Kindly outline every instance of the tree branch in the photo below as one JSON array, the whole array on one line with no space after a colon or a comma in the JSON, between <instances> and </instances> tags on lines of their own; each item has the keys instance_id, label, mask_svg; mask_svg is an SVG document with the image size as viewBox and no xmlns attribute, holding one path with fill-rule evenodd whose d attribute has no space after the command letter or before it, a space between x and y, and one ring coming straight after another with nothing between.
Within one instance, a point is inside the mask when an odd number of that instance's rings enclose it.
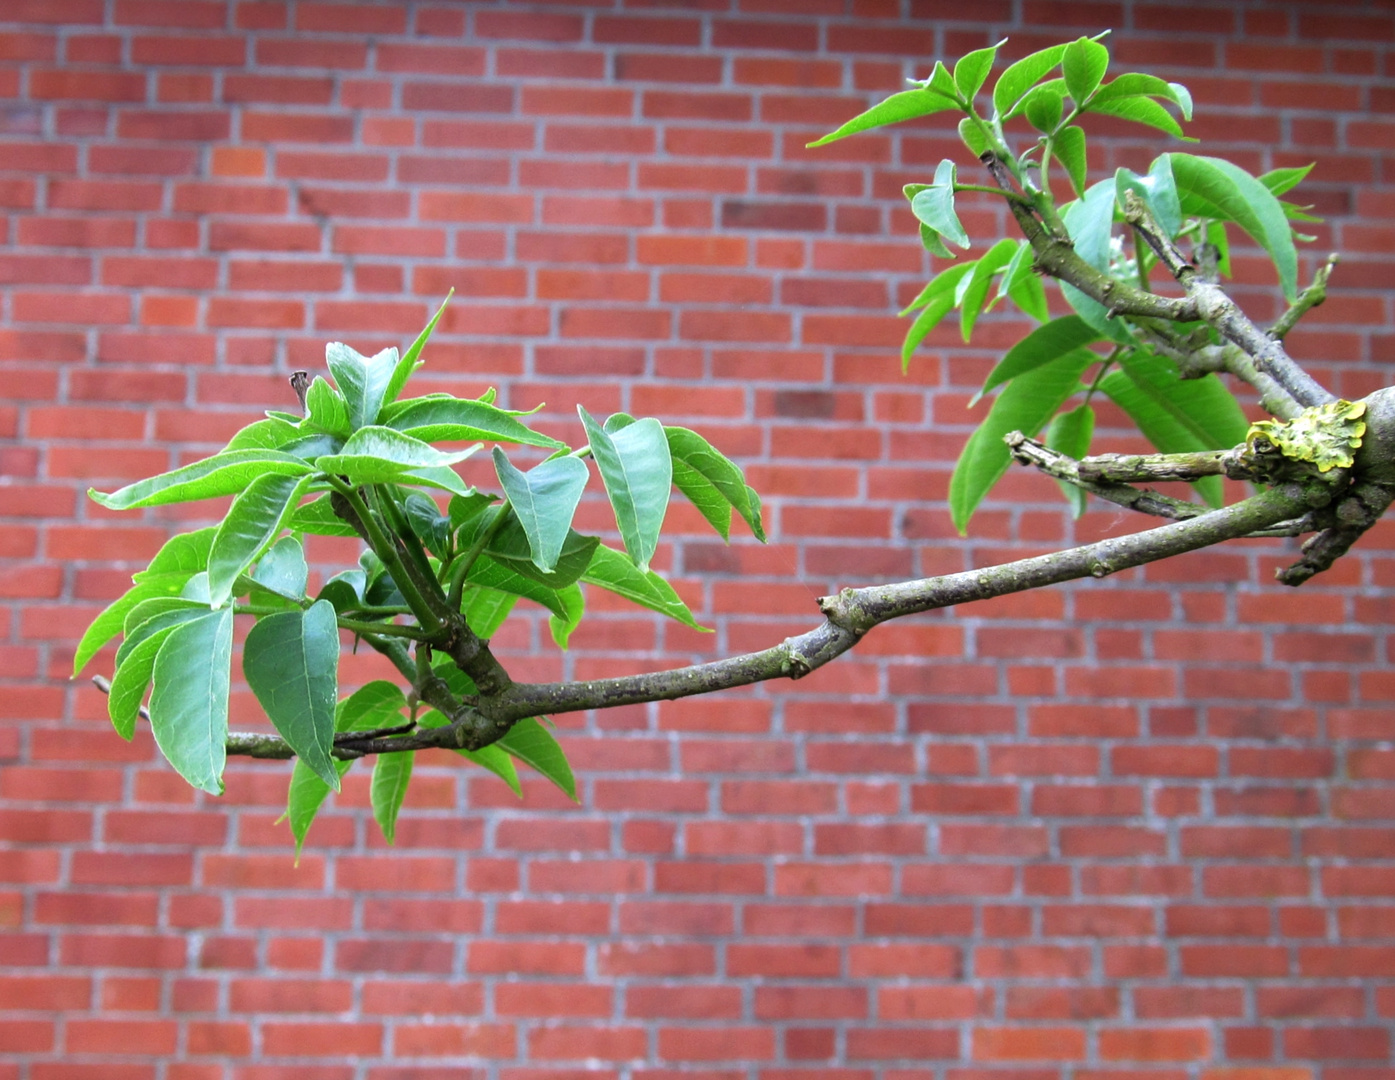
<instances>
[{"instance_id":1,"label":"tree branch","mask_svg":"<svg viewBox=\"0 0 1395 1080\"><path fill-rule=\"evenodd\" d=\"M1337 399L1312 378L1289 356L1279 340L1261 331L1218 285L1205 281L1162 229L1137 194L1131 191L1124 195L1125 218L1145 239L1161 261L1183 287L1194 307L1195 314L1252 358L1258 372L1271 377L1301 406L1308 407L1330 403Z\"/></svg>"}]
</instances>

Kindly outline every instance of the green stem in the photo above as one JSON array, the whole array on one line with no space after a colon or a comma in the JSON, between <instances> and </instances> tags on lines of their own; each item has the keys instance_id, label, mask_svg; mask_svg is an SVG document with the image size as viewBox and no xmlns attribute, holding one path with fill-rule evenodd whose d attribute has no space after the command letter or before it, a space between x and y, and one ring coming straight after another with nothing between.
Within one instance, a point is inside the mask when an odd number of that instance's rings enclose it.
<instances>
[{"instance_id":1,"label":"green stem","mask_svg":"<svg viewBox=\"0 0 1395 1080\"><path fill-rule=\"evenodd\" d=\"M450 580L447 603L452 611L459 611L462 600L465 581L470 569L501 528L511 510L511 506L507 498L497 508L494 518L482 531L470 548L460 555L450 571Z\"/></svg>"},{"instance_id":2,"label":"green stem","mask_svg":"<svg viewBox=\"0 0 1395 1080\"><path fill-rule=\"evenodd\" d=\"M1016 201L1027 206L1032 206L1032 200L1015 192L1008 191L988 185L966 184L956 182L954 186L955 193L967 191L982 192L1004 197L1012 201Z\"/></svg>"},{"instance_id":3,"label":"green stem","mask_svg":"<svg viewBox=\"0 0 1395 1080\"><path fill-rule=\"evenodd\" d=\"M432 635L419 626L402 626L394 624L377 622L368 622L341 617L336 620L339 627L361 635L371 634L385 636L407 638L415 640L428 640Z\"/></svg>"},{"instance_id":4,"label":"green stem","mask_svg":"<svg viewBox=\"0 0 1395 1080\"><path fill-rule=\"evenodd\" d=\"M331 486L346 500L362 522L367 533L370 546L389 572L413 613L428 633L437 635L442 629L442 622L426 599L417 588L413 579L401 562L394 544L384 535L380 526L356 488L333 475L326 474Z\"/></svg>"}]
</instances>

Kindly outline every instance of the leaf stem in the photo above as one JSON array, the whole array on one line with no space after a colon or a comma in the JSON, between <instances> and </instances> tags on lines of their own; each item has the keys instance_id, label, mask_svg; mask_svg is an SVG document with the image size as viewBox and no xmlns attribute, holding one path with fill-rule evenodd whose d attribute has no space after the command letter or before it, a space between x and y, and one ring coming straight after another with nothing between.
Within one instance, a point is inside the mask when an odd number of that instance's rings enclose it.
<instances>
[{"instance_id":1,"label":"leaf stem","mask_svg":"<svg viewBox=\"0 0 1395 1080\"><path fill-rule=\"evenodd\" d=\"M388 623L362 621L339 616L337 623L340 628L362 635L370 634L393 637L407 638L420 641L430 640L433 635L419 626L405 626Z\"/></svg>"},{"instance_id":2,"label":"leaf stem","mask_svg":"<svg viewBox=\"0 0 1395 1080\"><path fill-rule=\"evenodd\" d=\"M495 516L481 532L469 549L462 553L451 568L449 590L447 596L447 603L453 611L459 611L463 596L464 585L468 572L501 528L511 510L510 502L506 499L496 509Z\"/></svg>"},{"instance_id":3,"label":"leaf stem","mask_svg":"<svg viewBox=\"0 0 1395 1080\"><path fill-rule=\"evenodd\" d=\"M421 594L414 580L402 563L395 546L383 533L381 527L356 488L331 474L326 474L329 482L336 492L344 498L359 517L367 534L370 546L389 572L413 613L428 633L438 634L444 626L433 608Z\"/></svg>"}]
</instances>

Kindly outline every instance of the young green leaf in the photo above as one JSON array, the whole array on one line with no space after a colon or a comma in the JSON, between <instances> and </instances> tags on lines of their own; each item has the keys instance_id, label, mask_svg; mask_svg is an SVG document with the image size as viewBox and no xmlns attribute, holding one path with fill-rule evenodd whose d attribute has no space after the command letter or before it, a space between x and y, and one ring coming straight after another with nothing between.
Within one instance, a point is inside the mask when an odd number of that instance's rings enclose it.
<instances>
[{"instance_id":1,"label":"young green leaf","mask_svg":"<svg viewBox=\"0 0 1395 1080\"><path fill-rule=\"evenodd\" d=\"M916 194L911 201L911 208L917 219L961 248L969 248L970 241L959 220L954 208L955 165L947 158L936 168L935 183Z\"/></svg>"},{"instance_id":2,"label":"young green leaf","mask_svg":"<svg viewBox=\"0 0 1395 1080\"><path fill-rule=\"evenodd\" d=\"M993 46L973 51L963 56L956 62L953 72L954 83L962 99L967 102L972 102L986 80L999 49L1006 40L1004 39Z\"/></svg>"},{"instance_id":3,"label":"young green leaf","mask_svg":"<svg viewBox=\"0 0 1395 1080\"><path fill-rule=\"evenodd\" d=\"M1135 384L1172 414L1176 420L1199 440L1201 449L1226 449L1240 444L1247 436L1249 422L1237 401L1215 374L1196 379L1181 379L1175 362L1144 349L1122 351L1118 359L1121 368Z\"/></svg>"},{"instance_id":4,"label":"young green leaf","mask_svg":"<svg viewBox=\"0 0 1395 1080\"><path fill-rule=\"evenodd\" d=\"M555 612L549 619L549 628L555 644L564 651L568 648L570 636L579 624L585 612L585 600L583 591L578 585L574 584L554 593L563 610L560 614Z\"/></svg>"},{"instance_id":5,"label":"young green leaf","mask_svg":"<svg viewBox=\"0 0 1395 1080\"><path fill-rule=\"evenodd\" d=\"M971 407L998 386L1020 375L1054 361L1067 354L1100 340L1099 333L1076 314L1057 318L1037 328L1011 348L990 373L983 386L970 402Z\"/></svg>"},{"instance_id":6,"label":"young green leaf","mask_svg":"<svg viewBox=\"0 0 1395 1080\"><path fill-rule=\"evenodd\" d=\"M297 862L302 850L307 833L325 799L333 789L297 758L293 766L292 775L288 790L287 809L282 819L288 821L295 841ZM348 760L336 760L334 766L341 779L354 762Z\"/></svg>"},{"instance_id":7,"label":"young green leaf","mask_svg":"<svg viewBox=\"0 0 1395 1080\"><path fill-rule=\"evenodd\" d=\"M973 117L966 116L959 121L958 130L961 140L977 158L992 147L980 121Z\"/></svg>"},{"instance_id":8,"label":"young green leaf","mask_svg":"<svg viewBox=\"0 0 1395 1080\"><path fill-rule=\"evenodd\" d=\"M937 92L925 89L914 89L895 94L850 120L834 131L806 145L807 148L819 147L859 132L949 110L958 109L959 105L953 99Z\"/></svg>"},{"instance_id":9,"label":"young green leaf","mask_svg":"<svg viewBox=\"0 0 1395 1080\"><path fill-rule=\"evenodd\" d=\"M1159 129L1185 141L1197 141L1186 136L1177 120L1166 109L1153 99L1141 96L1119 98L1111 101L1091 104L1090 111L1094 113L1113 116Z\"/></svg>"},{"instance_id":10,"label":"young green leaf","mask_svg":"<svg viewBox=\"0 0 1395 1080\"><path fill-rule=\"evenodd\" d=\"M403 722L401 712L408 704L399 686L385 680L374 680L336 704L334 714L334 731L339 732L363 731L395 726Z\"/></svg>"},{"instance_id":11,"label":"young green leaf","mask_svg":"<svg viewBox=\"0 0 1395 1080\"><path fill-rule=\"evenodd\" d=\"M574 801L578 801L574 778L563 751L553 736L534 717L518 721L496 744L532 768L551 781L565 794Z\"/></svg>"},{"instance_id":12,"label":"young green leaf","mask_svg":"<svg viewBox=\"0 0 1395 1080\"><path fill-rule=\"evenodd\" d=\"M1163 98L1177 105L1182 113L1184 120L1191 120L1191 96L1182 84L1170 83L1151 75L1136 73L1126 73L1099 88L1089 104L1092 111L1098 111L1098 107L1108 102L1142 96Z\"/></svg>"},{"instance_id":13,"label":"young green leaf","mask_svg":"<svg viewBox=\"0 0 1395 1080\"><path fill-rule=\"evenodd\" d=\"M216 795L223 792L222 776L225 763L233 615L228 606L173 628L156 654L153 672L154 687L149 707L155 742L171 765L194 787Z\"/></svg>"},{"instance_id":14,"label":"young green leaf","mask_svg":"<svg viewBox=\"0 0 1395 1080\"><path fill-rule=\"evenodd\" d=\"M602 544L596 548L590 564L580 580L615 593L639 605L661 613L690 627L704 632L708 630L695 620L690 610L668 583L653 571L641 572L625 554Z\"/></svg>"},{"instance_id":15,"label":"young green leaf","mask_svg":"<svg viewBox=\"0 0 1395 1080\"><path fill-rule=\"evenodd\" d=\"M1175 237L1182 228L1183 217L1169 155L1163 154L1152 162L1148 174L1142 176L1126 168L1118 168L1115 179L1117 201L1122 208L1126 192L1133 191L1141 198L1170 237Z\"/></svg>"},{"instance_id":16,"label":"young green leaf","mask_svg":"<svg viewBox=\"0 0 1395 1080\"><path fill-rule=\"evenodd\" d=\"M370 426L360 428L347 440L339 454L318 458L315 463L319 471L347 476L355 483L394 483L410 470L428 467L448 467L466 459L479 449L478 445L458 452L445 453L414 437L387 427Z\"/></svg>"},{"instance_id":17,"label":"young green leaf","mask_svg":"<svg viewBox=\"0 0 1395 1080\"><path fill-rule=\"evenodd\" d=\"M349 415L348 405L343 395L322 377L316 376L307 391L306 398L307 415L305 427L340 438L348 438L353 430Z\"/></svg>"},{"instance_id":18,"label":"young green leaf","mask_svg":"<svg viewBox=\"0 0 1395 1080\"><path fill-rule=\"evenodd\" d=\"M430 553L439 558L445 558L449 547L452 530L449 516L442 514L434 500L419 492L408 491L401 500L403 512L412 531Z\"/></svg>"},{"instance_id":19,"label":"young green leaf","mask_svg":"<svg viewBox=\"0 0 1395 1080\"><path fill-rule=\"evenodd\" d=\"M642 571L646 571L657 547L673 483L672 459L663 426L653 418L635 421L612 433L606 430L579 404L578 411L611 504L625 547Z\"/></svg>"},{"instance_id":20,"label":"young green leaf","mask_svg":"<svg viewBox=\"0 0 1395 1080\"><path fill-rule=\"evenodd\" d=\"M1064 99L1063 95L1049 88L1044 87L1029 97L1025 104L1023 112L1028 122L1037 130L1046 134L1054 132L1061 122L1064 108Z\"/></svg>"},{"instance_id":21,"label":"young green leaf","mask_svg":"<svg viewBox=\"0 0 1395 1080\"><path fill-rule=\"evenodd\" d=\"M1007 264L1017 252L1017 241L1009 238L1002 238L978 260L970 277L959 286L961 318L961 332L965 343L969 342L973 328L981 311L995 273Z\"/></svg>"},{"instance_id":22,"label":"young green leaf","mask_svg":"<svg viewBox=\"0 0 1395 1080\"><path fill-rule=\"evenodd\" d=\"M1097 183L1067 209L1063 219L1078 255L1097 269L1108 272L1111 252L1111 235L1115 202L1115 186L1113 180L1105 180ZM1081 317L1102 336L1123 344L1131 343L1133 337L1121 320L1111 319L1105 306L1066 282L1060 282L1062 295Z\"/></svg>"},{"instance_id":23,"label":"young green leaf","mask_svg":"<svg viewBox=\"0 0 1395 1080\"><path fill-rule=\"evenodd\" d=\"M334 607L321 599L304 611L278 613L261 618L248 634L244 648L243 669L248 684L279 733L306 764L327 783L337 788L338 780L330 755L335 724L339 638Z\"/></svg>"},{"instance_id":24,"label":"young green leaf","mask_svg":"<svg viewBox=\"0 0 1395 1080\"><path fill-rule=\"evenodd\" d=\"M254 450L279 449L285 444L301 437L303 433L298 425L279 418L267 418L253 423L236 432L224 449L223 453L236 450Z\"/></svg>"},{"instance_id":25,"label":"young green leaf","mask_svg":"<svg viewBox=\"0 0 1395 1080\"><path fill-rule=\"evenodd\" d=\"M303 491L306 478L273 474L257 478L235 498L213 540L209 557L208 582L211 606L221 606L229 597L236 579L276 538Z\"/></svg>"},{"instance_id":26,"label":"young green leaf","mask_svg":"<svg viewBox=\"0 0 1395 1080\"><path fill-rule=\"evenodd\" d=\"M1044 290L1033 291L1024 287L1030 282L1040 284L1034 271L1034 258L1030 243L1024 240L1018 242L1017 249L1000 275L997 292L983 310L990 311L1007 296L1020 308L1039 322L1046 322L1049 318Z\"/></svg>"},{"instance_id":27,"label":"young green leaf","mask_svg":"<svg viewBox=\"0 0 1395 1080\"><path fill-rule=\"evenodd\" d=\"M301 542L293 537L281 537L260 560L253 575L253 581L262 588L293 600L304 599L308 575L308 570Z\"/></svg>"},{"instance_id":28,"label":"young green leaf","mask_svg":"<svg viewBox=\"0 0 1395 1080\"><path fill-rule=\"evenodd\" d=\"M1004 389L994 402L988 415L969 439L959 459L950 482L949 499L952 521L961 535L977 506L1010 466L1010 453L1003 439L1010 431L1019 430L1030 436L1036 434L1067 398L1076 391L1081 373L1098 357L1084 349L1065 354L1054 361L1017 376Z\"/></svg>"},{"instance_id":29,"label":"young green leaf","mask_svg":"<svg viewBox=\"0 0 1395 1080\"><path fill-rule=\"evenodd\" d=\"M422 398L407 401L384 422L387 426L426 442L484 439L543 447L550 449L566 449L565 443L529 429L510 413L476 400L448 398Z\"/></svg>"},{"instance_id":30,"label":"young green leaf","mask_svg":"<svg viewBox=\"0 0 1395 1080\"><path fill-rule=\"evenodd\" d=\"M1290 227L1278 200L1264 184L1241 168L1223 159L1174 153L1169 155L1183 211L1194 216L1235 222L1268 252L1277 269L1285 297L1292 303L1296 298L1297 256Z\"/></svg>"},{"instance_id":31,"label":"young green leaf","mask_svg":"<svg viewBox=\"0 0 1395 1080\"><path fill-rule=\"evenodd\" d=\"M1022 99L1033 86L1060 63L1067 47L1066 43L1060 44L1033 53L1011 64L998 79L993 92L995 116L1004 121L1015 112Z\"/></svg>"},{"instance_id":32,"label":"young green leaf","mask_svg":"<svg viewBox=\"0 0 1395 1080\"><path fill-rule=\"evenodd\" d=\"M330 495L325 495L308 503L298 506L286 521L286 527L290 530L318 535L353 537L358 535L350 525L334 513Z\"/></svg>"},{"instance_id":33,"label":"young green leaf","mask_svg":"<svg viewBox=\"0 0 1395 1080\"><path fill-rule=\"evenodd\" d=\"M395 402L412 374L422 365L419 357L454 293L452 288L431 319L404 354L393 369L384 392L383 405Z\"/></svg>"},{"instance_id":34,"label":"young green leaf","mask_svg":"<svg viewBox=\"0 0 1395 1080\"><path fill-rule=\"evenodd\" d=\"M370 798L374 817L388 843L395 843L395 825L410 782L415 753L411 750L379 754L374 764L370 789Z\"/></svg>"},{"instance_id":35,"label":"young green leaf","mask_svg":"<svg viewBox=\"0 0 1395 1080\"><path fill-rule=\"evenodd\" d=\"M664 431L671 457L674 484L698 509L724 540L729 539L731 509L735 509L758 540L765 542L766 535L762 524L760 497L746 483L741 469L718 451L703 437L687 428L665 425Z\"/></svg>"},{"instance_id":36,"label":"young green leaf","mask_svg":"<svg viewBox=\"0 0 1395 1080\"><path fill-rule=\"evenodd\" d=\"M1051 143L1052 150L1065 169L1076 193L1083 196L1088 173L1085 133L1078 125L1069 125L1056 133Z\"/></svg>"},{"instance_id":37,"label":"young green leaf","mask_svg":"<svg viewBox=\"0 0 1395 1080\"><path fill-rule=\"evenodd\" d=\"M89 488L88 496L108 509L121 510L198 500L239 493L257 477L272 473L290 476L307 476L314 470L305 460L276 451L260 450L241 450L219 454L172 471L139 481L106 495Z\"/></svg>"},{"instance_id":38,"label":"young green leaf","mask_svg":"<svg viewBox=\"0 0 1395 1080\"><path fill-rule=\"evenodd\" d=\"M487 639L493 636L511 612L518 598L514 595L487 588L477 587L467 587L462 600L462 613L471 629L480 637Z\"/></svg>"},{"instance_id":39,"label":"young green leaf","mask_svg":"<svg viewBox=\"0 0 1395 1080\"><path fill-rule=\"evenodd\" d=\"M191 575L177 572L147 576L106 607L88 627L80 640L74 655L72 677L76 678L102 647L123 630L127 615L143 601L154 597L177 596Z\"/></svg>"},{"instance_id":40,"label":"young green leaf","mask_svg":"<svg viewBox=\"0 0 1395 1080\"><path fill-rule=\"evenodd\" d=\"M1123 371L1117 369L1106 374L1099 382L1100 389L1130 417L1153 446L1163 453L1185 453L1209 448L1156 398L1147 393ZM1222 477L1210 475L1192 484L1209 504L1218 507L1224 503Z\"/></svg>"},{"instance_id":41,"label":"young green leaf","mask_svg":"<svg viewBox=\"0 0 1395 1080\"><path fill-rule=\"evenodd\" d=\"M525 473L513 466L499 448L494 447L493 455L497 476L512 506L514 514L527 537L533 563L546 574L554 570L569 532L572 519L589 476L586 465L575 457L566 456L545 461Z\"/></svg>"},{"instance_id":42,"label":"young green leaf","mask_svg":"<svg viewBox=\"0 0 1395 1080\"><path fill-rule=\"evenodd\" d=\"M1088 454L1094 428L1095 413L1087 402L1070 411L1056 415L1048 427L1045 442L1049 448L1078 460ZM1082 516L1086 508L1087 501L1085 491L1077 486L1058 480L1058 484L1071 507L1075 518Z\"/></svg>"},{"instance_id":43,"label":"young green leaf","mask_svg":"<svg viewBox=\"0 0 1395 1080\"><path fill-rule=\"evenodd\" d=\"M397 348L388 348L370 357L365 357L346 345L336 342L326 346L326 362L347 404L350 432L375 423L399 361Z\"/></svg>"},{"instance_id":44,"label":"young green leaf","mask_svg":"<svg viewBox=\"0 0 1395 1080\"><path fill-rule=\"evenodd\" d=\"M1062 60L1062 71L1069 95L1079 107L1085 106L1099 86L1108 68L1109 52L1103 45L1084 36L1066 46Z\"/></svg>"},{"instance_id":45,"label":"young green leaf","mask_svg":"<svg viewBox=\"0 0 1395 1080\"><path fill-rule=\"evenodd\" d=\"M911 357L924 339L944 318L955 306L958 287L965 275L971 273L977 263L977 259L945 269L930 281L915 301L899 314L904 315L917 308L923 308L907 332L902 348L902 362L903 374L908 368Z\"/></svg>"},{"instance_id":46,"label":"young green leaf","mask_svg":"<svg viewBox=\"0 0 1395 1080\"><path fill-rule=\"evenodd\" d=\"M600 539L593 536L586 536L569 529L564 539L552 571L543 572L534 562L532 545L522 525L512 515L488 543L485 553L515 572L553 589L563 588L577 580L589 565Z\"/></svg>"},{"instance_id":47,"label":"young green leaf","mask_svg":"<svg viewBox=\"0 0 1395 1080\"><path fill-rule=\"evenodd\" d=\"M171 624L148 636L132 649L116 669L110 684L107 701L109 717L118 735L129 742L133 738L140 705L152 680L155 659L166 638L175 628Z\"/></svg>"},{"instance_id":48,"label":"young green leaf","mask_svg":"<svg viewBox=\"0 0 1395 1080\"><path fill-rule=\"evenodd\" d=\"M1303 167L1297 167L1277 168L1261 175L1257 178L1275 196L1283 195L1298 185L1315 167L1314 163Z\"/></svg>"}]
</instances>

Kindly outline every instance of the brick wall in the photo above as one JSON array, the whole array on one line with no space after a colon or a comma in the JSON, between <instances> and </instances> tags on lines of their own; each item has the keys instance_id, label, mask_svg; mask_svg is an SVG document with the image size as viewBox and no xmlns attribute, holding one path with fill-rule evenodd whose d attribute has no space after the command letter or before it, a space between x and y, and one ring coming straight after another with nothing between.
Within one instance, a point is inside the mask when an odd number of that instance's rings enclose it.
<instances>
[{"instance_id":1,"label":"brick wall","mask_svg":"<svg viewBox=\"0 0 1395 1080\"><path fill-rule=\"evenodd\" d=\"M297 867L279 815L287 768L235 765L224 799L195 798L141 735L129 746L111 734L98 693L65 680L77 633L185 513L107 514L81 497L87 484L113 485L209 452L261 409L291 404L284 377L340 337L367 351L409 339L450 286L458 293L429 352L429 386L546 407L544 428L575 439L574 402L689 423L745 463L769 508L773 543L720 545L691 513L673 512L677 538L659 556L715 635L664 627L600 596L565 658L527 618L501 635L506 662L529 676L613 674L762 646L815 621L813 598L841 584L953 570L1135 526L1106 509L1073 526L1049 481L1013 476L959 542L943 505L950 466L972 422L963 406L995 357L1024 327L1012 311L986 317L971 349L944 330L901 377L897 311L929 272L898 190L953 150L952 127L925 122L808 153L801 146L943 57L1011 35L1014 51L1113 26L1116 61L1187 82L1196 95L1203 148L1257 169L1318 161L1309 198L1328 219L1312 252L1343 251L1333 296L1290 340L1335 390L1354 397L1391 378L1395 226L1395 19L1389 4L843 0L517 4L183 0L0 0L0 437L0 1080L437 1080L561 1080L575 1076L876 1080L1372 1080L1391 1076L1395 1001L1395 681L1390 674L1395 532L1382 527L1334 571L1295 594L1269 582L1284 550L1254 541L1094 583L1024 595L878 630L854 653L805 681L685 703L560 719L584 794L578 808L531 782L525 800L443 758L423 760L392 852L369 826L363 775L323 814ZM1145 164L1162 142L1121 123L1095 144L1097 168ZM1245 258L1240 295L1258 317L1276 312L1260 260ZM986 202L963 215L979 238L1004 227Z\"/></svg>"}]
</instances>

